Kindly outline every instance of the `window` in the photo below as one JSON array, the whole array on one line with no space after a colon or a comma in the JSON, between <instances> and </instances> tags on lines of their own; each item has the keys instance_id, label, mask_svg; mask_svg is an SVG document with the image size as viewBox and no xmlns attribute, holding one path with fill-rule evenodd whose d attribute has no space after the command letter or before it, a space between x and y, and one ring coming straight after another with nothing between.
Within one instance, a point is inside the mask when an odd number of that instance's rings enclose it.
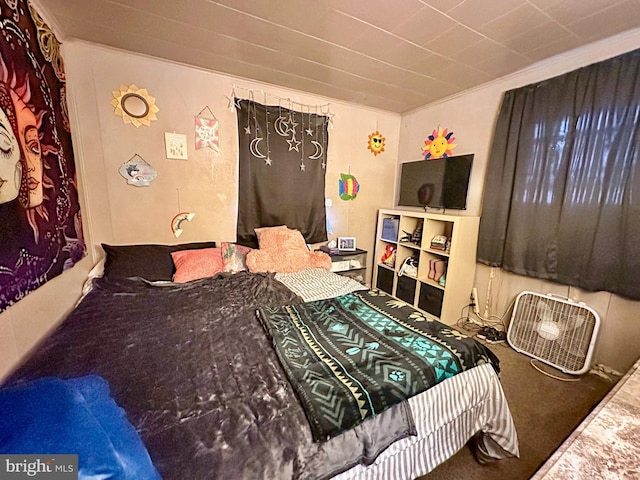
<instances>
[{"instance_id":1,"label":"window","mask_svg":"<svg viewBox=\"0 0 640 480\"><path fill-rule=\"evenodd\" d=\"M486 176L477 261L520 274L542 278L595 291L606 290L635 299L640 299L640 113L640 51L636 51L541 82L506 92L498 119Z\"/></svg>"}]
</instances>

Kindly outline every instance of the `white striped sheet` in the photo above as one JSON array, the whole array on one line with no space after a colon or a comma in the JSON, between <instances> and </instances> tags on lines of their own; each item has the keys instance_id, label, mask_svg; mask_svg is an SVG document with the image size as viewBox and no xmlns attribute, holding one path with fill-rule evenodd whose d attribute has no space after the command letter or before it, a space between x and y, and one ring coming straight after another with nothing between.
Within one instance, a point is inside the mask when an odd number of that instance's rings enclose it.
<instances>
[{"instance_id":1,"label":"white striped sheet","mask_svg":"<svg viewBox=\"0 0 640 480\"><path fill-rule=\"evenodd\" d=\"M455 454L477 431L483 431L505 450L502 458L513 455L519 456L517 437L514 424L499 381L492 367L487 364L470 369L455 376L408 400L416 423L417 436L399 440L383 451L370 467L359 465L333 478L337 480L411 480L424 475Z\"/></svg>"},{"instance_id":2,"label":"white striped sheet","mask_svg":"<svg viewBox=\"0 0 640 480\"><path fill-rule=\"evenodd\" d=\"M308 269L291 273L276 273L275 278L282 283L299 296L306 302L332 298L359 290L367 289L367 287L353 279L345 276L342 276L324 269L318 268L314 269Z\"/></svg>"}]
</instances>

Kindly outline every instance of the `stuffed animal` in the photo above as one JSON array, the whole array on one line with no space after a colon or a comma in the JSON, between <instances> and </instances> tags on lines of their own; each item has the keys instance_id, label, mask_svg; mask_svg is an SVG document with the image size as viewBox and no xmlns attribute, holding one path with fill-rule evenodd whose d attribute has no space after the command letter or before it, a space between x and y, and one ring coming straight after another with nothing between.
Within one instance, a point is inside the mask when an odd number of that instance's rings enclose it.
<instances>
[{"instance_id":1,"label":"stuffed animal","mask_svg":"<svg viewBox=\"0 0 640 480\"><path fill-rule=\"evenodd\" d=\"M395 246L391 245L387 245L383 254L381 258L381 262L389 266L393 267L395 266L396 250L397 250Z\"/></svg>"}]
</instances>

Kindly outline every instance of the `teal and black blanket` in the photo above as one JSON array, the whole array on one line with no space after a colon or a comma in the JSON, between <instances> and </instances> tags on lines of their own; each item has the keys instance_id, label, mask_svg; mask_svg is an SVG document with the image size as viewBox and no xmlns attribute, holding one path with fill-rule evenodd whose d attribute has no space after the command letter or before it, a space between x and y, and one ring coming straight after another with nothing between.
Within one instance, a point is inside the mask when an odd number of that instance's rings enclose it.
<instances>
[{"instance_id":1,"label":"teal and black blanket","mask_svg":"<svg viewBox=\"0 0 640 480\"><path fill-rule=\"evenodd\" d=\"M258 316L271 338L279 359L305 410L315 441L331 438L398 403L429 388L450 377L480 364L489 363L499 372L499 360L487 347L453 328L432 319L405 303L377 290L365 290L329 299L273 308L265 307L258 310Z\"/></svg>"}]
</instances>

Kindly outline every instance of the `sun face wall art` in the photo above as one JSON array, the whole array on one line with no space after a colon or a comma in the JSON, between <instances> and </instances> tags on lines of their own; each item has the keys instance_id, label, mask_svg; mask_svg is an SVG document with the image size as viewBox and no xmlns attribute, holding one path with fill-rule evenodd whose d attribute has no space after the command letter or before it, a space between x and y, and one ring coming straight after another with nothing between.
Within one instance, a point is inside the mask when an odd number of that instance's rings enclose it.
<instances>
[{"instance_id":1,"label":"sun face wall art","mask_svg":"<svg viewBox=\"0 0 640 480\"><path fill-rule=\"evenodd\" d=\"M0 38L0 164L0 216L3 225L0 229L0 312L32 291L77 263L86 254L77 189L76 174L66 101L66 78L58 41L33 6L25 0L0 0L0 19L3 34Z\"/></svg>"},{"instance_id":2,"label":"sun face wall art","mask_svg":"<svg viewBox=\"0 0 640 480\"><path fill-rule=\"evenodd\" d=\"M380 153L384 152L385 142L386 139L377 131L376 131L368 136L368 148L375 157Z\"/></svg>"},{"instance_id":3,"label":"sun face wall art","mask_svg":"<svg viewBox=\"0 0 640 480\"><path fill-rule=\"evenodd\" d=\"M453 136L453 131L449 132L448 129L443 129L439 126L437 130L433 130L432 134L425 140L425 144L422 148L422 153L425 159L435 159L445 157L452 155L452 151L457 145L452 142L456 140Z\"/></svg>"}]
</instances>

